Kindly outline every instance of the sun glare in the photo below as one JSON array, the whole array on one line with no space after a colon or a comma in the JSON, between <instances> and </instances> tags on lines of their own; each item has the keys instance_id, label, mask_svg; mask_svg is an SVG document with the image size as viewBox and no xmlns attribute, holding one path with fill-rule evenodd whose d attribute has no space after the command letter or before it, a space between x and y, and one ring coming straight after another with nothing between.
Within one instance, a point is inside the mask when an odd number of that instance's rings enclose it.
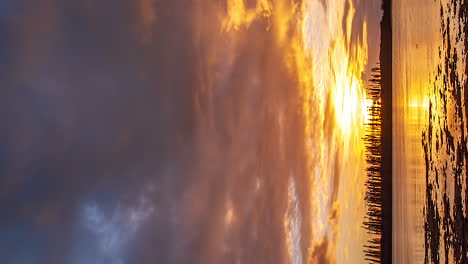
<instances>
[{"instance_id":1,"label":"sun glare","mask_svg":"<svg viewBox=\"0 0 468 264\"><path fill-rule=\"evenodd\" d=\"M368 124L371 119L371 112L367 110L374 105L374 101L372 99L368 98L365 100L364 101L362 107L363 111L362 112L363 123L366 124Z\"/></svg>"},{"instance_id":2,"label":"sun glare","mask_svg":"<svg viewBox=\"0 0 468 264\"><path fill-rule=\"evenodd\" d=\"M244 0L228 0L226 17L222 20L222 31L229 33L234 33L242 29L246 29L257 19L266 19L268 28L276 37L276 43L285 50L285 63L291 75L297 77L299 97L303 103L302 114L305 121L304 131L306 144L303 148L307 154L307 162L309 169L312 216L311 222L312 230L311 248L327 239L334 244L340 243L343 248L352 248L348 241L340 240L330 219L333 210L340 210L339 203L333 202L333 175L343 178L339 184L357 184L355 175L364 175L364 156L362 140L364 124L369 118L366 108L372 103L367 99L362 78L368 60L367 35L367 26L364 21L356 36L353 28L356 32L354 21L355 9L351 1L343 0L328 0L326 8L322 0L306 0L299 6L292 1L284 0L272 1L264 0L258 1L256 6L247 9ZM344 197L347 210L355 210L347 205L362 203L359 187L349 185ZM362 221L355 217L355 225L358 230ZM230 223L232 218L228 210L225 221ZM343 252L335 252L337 258L344 258ZM333 203L338 208L331 208ZM341 215L349 215L345 212Z\"/></svg>"}]
</instances>

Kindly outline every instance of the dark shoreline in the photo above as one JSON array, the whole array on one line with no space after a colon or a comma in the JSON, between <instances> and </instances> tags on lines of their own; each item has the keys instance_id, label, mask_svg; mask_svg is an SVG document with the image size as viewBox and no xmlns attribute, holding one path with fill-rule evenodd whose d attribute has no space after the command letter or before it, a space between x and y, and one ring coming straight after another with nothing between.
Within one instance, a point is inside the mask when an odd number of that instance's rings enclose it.
<instances>
[{"instance_id":1,"label":"dark shoreline","mask_svg":"<svg viewBox=\"0 0 468 264\"><path fill-rule=\"evenodd\" d=\"M382 166L381 170L382 180L382 193L383 197L382 206L382 210L383 228L381 241L382 255L382 263L392 264L392 222L393 218L392 209L393 190L392 181L392 155L393 151L392 146L392 74L392 19L391 14L392 0L383 0L382 3L383 14L381 24L381 40L380 59L382 82L381 86L382 116Z\"/></svg>"}]
</instances>

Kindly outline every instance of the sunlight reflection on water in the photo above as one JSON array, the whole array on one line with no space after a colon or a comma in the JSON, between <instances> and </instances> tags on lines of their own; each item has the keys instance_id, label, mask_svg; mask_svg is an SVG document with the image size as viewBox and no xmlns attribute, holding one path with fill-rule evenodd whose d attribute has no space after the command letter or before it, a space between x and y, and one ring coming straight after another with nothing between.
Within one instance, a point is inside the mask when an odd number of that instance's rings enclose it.
<instances>
[{"instance_id":1,"label":"sunlight reflection on water","mask_svg":"<svg viewBox=\"0 0 468 264\"><path fill-rule=\"evenodd\" d=\"M458 220L463 218L462 205L457 204L457 194L466 189L466 179L462 179L467 166L460 157L467 156L462 130L466 130L465 117L462 111L464 100L455 101L465 92L462 85L465 80L463 69L465 61L454 54L467 48L461 46L465 36L457 35L457 30L461 30L456 4L445 0L430 2L419 0L408 1L396 0L393 7L393 110L393 160L393 174L394 196L393 205L394 217L393 222L394 234L393 247L394 263L423 263L425 257L431 257L431 261L444 263L447 259L450 263L459 262L464 250L457 239L464 234L457 235ZM458 178L458 190L454 185ZM424 227L426 221L426 237Z\"/></svg>"},{"instance_id":2,"label":"sunlight reflection on water","mask_svg":"<svg viewBox=\"0 0 468 264\"><path fill-rule=\"evenodd\" d=\"M421 133L427 122L428 96L431 77L436 70L437 64L437 51L440 41L438 4L421 0L394 0L392 12L393 26L393 147L393 184L394 188L393 201L393 249L394 263L424 263L424 217L423 210L425 202L425 179L424 156L421 141Z\"/></svg>"}]
</instances>

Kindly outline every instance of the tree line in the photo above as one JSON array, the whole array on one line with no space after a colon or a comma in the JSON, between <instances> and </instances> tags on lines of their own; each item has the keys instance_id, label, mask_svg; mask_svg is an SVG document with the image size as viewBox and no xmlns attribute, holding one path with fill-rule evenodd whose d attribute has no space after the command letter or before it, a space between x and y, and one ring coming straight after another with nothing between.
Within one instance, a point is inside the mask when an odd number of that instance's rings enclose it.
<instances>
[{"instance_id":1,"label":"tree line","mask_svg":"<svg viewBox=\"0 0 468 264\"><path fill-rule=\"evenodd\" d=\"M382 217L382 175L381 171L382 165L382 144L381 131L382 127L381 116L381 72L379 63L376 67L372 68L372 77L369 81L369 85L366 89L368 97L372 100L372 104L367 110L370 118L366 121L365 128L366 130L364 140L366 161L367 165L366 170L367 177L365 185L366 187L365 201L367 206L367 210L363 225L367 232L371 237L364 246L365 260L373 264L378 263L382 263L382 239L383 224Z\"/></svg>"}]
</instances>

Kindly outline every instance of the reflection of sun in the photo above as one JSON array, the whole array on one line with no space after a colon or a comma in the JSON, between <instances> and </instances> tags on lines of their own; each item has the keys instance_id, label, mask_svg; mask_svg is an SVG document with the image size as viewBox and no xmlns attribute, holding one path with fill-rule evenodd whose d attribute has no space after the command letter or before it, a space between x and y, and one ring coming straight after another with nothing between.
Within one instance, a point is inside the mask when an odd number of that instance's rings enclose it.
<instances>
[{"instance_id":1,"label":"reflection of sun","mask_svg":"<svg viewBox=\"0 0 468 264\"><path fill-rule=\"evenodd\" d=\"M416 100L412 102L409 106L413 108L417 108L428 109L429 107L429 99L430 98L426 97L422 100Z\"/></svg>"}]
</instances>

